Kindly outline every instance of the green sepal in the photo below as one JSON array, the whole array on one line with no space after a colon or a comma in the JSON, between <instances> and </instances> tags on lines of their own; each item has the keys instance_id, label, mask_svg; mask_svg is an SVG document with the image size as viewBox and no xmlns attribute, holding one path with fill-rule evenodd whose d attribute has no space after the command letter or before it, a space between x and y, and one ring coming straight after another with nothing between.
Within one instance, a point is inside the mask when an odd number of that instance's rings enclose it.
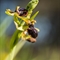
<instances>
[{"instance_id":1,"label":"green sepal","mask_svg":"<svg viewBox=\"0 0 60 60\"><path fill-rule=\"evenodd\" d=\"M6 9L5 13L10 16L14 16L14 13L10 13L13 12L9 9Z\"/></svg>"}]
</instances>

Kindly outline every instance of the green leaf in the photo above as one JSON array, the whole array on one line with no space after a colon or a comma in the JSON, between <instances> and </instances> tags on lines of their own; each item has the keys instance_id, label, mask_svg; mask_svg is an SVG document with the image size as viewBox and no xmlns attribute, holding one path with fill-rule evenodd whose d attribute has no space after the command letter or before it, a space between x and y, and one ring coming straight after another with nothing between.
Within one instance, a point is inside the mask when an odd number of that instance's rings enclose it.
<instances>
[{"instance_id":1,"label":"green leaf","mask_svg":"<svg viewBox=\"0 0 60 60\"><path fill-rule=\"evenodd\" d=\"M0 37L4 35L7 29L8 28L12 21L12 17L8 17L10 16L6 17L0 25Z\"/></svg>"},{"instance_id":2,"label":"green leaf","mask_svg":"<svg viewBox=\"0 0 60 60\"><path fill-rule=\"evenodd\" d=\"M30 19L30 20L34 20L34 19L37 15L39 12L38 10Z\"/></svg>"},{"instance_id":3,"label":"green leaf","mask_svg":"<svg viewBox=\"0 0 60 60\"><path fill-rule=\"evenodd\" d=\"M6 58L5 60L13 60L16 55L21 49L22 48L26 41L22 40L20 40L13 48Z\"/></svg>"},{"instance_id":4,"label":"green leaf","mask_svg":"<svg viewBox=\"0 0 60 60\"><path fill-rule=\"evenodd\" d=\"M37 5L39 1L40 0L31 0L28 4L26 8L28 10L28 14L27 16L29 19L33 11Z\"/></svg>"},{"instance_id":5,"label":"green leaf","mask_svg":"<svg viewBox=\"0 0 60 60\"><path fill-rule=\"evenodd\" d=\"M18 41L18 36L19 30L16 30L11 38L10 43L10 47L11 49L15 46Z\"/></svg>"}]
</instances>

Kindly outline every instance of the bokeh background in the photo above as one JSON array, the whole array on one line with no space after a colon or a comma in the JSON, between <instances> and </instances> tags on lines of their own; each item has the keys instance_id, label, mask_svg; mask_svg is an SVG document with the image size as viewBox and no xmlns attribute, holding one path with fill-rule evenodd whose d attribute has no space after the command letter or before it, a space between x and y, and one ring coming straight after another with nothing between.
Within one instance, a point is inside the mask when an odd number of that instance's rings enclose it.
<instances>
[{"instance_id":1,"label":"bokeh background","mask_svg":"<svg viewBox=\"0 0 60 60\"><path fill-rule=\"evenodd\" d=\"M37 38L37 42L35 43L26 42L25 44L14 59L15 60L60 60L60 1L58 0L40 0L39 4L38 5L34 10L33 15L36 11L40 11L36 18L34 19L38 22L35 24L35 27L39 28L40 30L39 34ZM8 55L9 49L9 44L11 37L13 34L15 30L16 29L14 24L13 21L13 17L8 16L5 14L5 10L9 8L9 9L14 10L16 7L18 5L22 7L26 7L27 3L31 0L1 0L0 3L0 60L4 60L7 55Z\"/></svg>"}]
</instances>

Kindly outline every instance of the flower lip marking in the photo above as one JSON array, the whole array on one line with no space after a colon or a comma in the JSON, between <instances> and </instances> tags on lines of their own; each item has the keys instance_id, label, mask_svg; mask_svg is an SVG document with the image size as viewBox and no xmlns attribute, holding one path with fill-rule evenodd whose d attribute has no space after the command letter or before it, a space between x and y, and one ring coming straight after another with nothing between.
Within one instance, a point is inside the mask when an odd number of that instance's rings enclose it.
<instances>
[{"instance_id":1,"label":"flower lip marking","mask_svg":"<svg viewBox=\"0 0 60 60\"><path fill-rule=\"evenodd\" d=\"M29 25L29 28L27 30L29 35L30 35L34 38L36 38L38 36L38 32L34 27L34 25Z\"/></svg>"}]
</instances>

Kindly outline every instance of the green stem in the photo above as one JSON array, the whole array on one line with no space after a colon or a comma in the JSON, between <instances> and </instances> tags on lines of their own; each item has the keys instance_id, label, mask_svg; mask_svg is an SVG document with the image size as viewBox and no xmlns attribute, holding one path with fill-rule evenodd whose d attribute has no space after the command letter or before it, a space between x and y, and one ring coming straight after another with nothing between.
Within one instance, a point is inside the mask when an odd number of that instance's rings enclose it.
<instances>
[{"instance_id":1,"label":"green stem","mask_svg":"<svg viewBox=\"0 0 60 60\"><path fill-rule=\"evenodd\" d=\"M15 46L18 41L18 36L19 30L16 30L13 35L10 41L10 48L11 50L14 46L14 44Z\"/></svg>"},{"instance_id":2,"label":"green stem","mask_svg":"<svg viewBox=\"0 0 60 60\"><path fill-rule=\"evenodd\" d=\"M21 49L22 48L26 41L22 40L20 40L14 47L10 53L6 58L5 60L13 60L14 58Z\"/></svg>"}]
</instances>

